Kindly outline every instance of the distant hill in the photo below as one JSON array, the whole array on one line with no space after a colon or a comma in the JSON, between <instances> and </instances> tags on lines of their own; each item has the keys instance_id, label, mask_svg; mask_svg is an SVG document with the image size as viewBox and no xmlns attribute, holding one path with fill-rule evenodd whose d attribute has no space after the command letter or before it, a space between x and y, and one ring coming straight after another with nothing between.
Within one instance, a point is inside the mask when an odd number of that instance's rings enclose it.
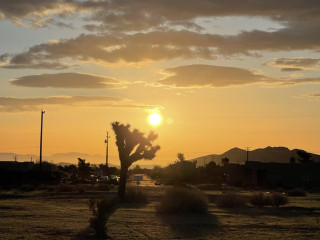
<instances>
[{"instance_id":1,"label":"distant hill","mask_svg":"<svg viewBox=\"0 0 320 240\"><path fill-rule=\"evenodd\" d=\"M43 156L43 161L47 161L56 164L60 165L58 164L62 163L62 165L69 164L77 164L78 162L78 158L81 158L86 159L86 162L90 162L92 164L98 164L105 163L105 156L97 154L87 154L75 152L70 152L68 153L58 153L51 155L47 156ZM39 157L38 155L26 154L4 153L0 153L0 161L13 161L15 156L16 156L17 161L22 162L32 161L31 160L35 162L39 161ZM110 166L117 166L121 163L117 163L118 156L113 155L109 155L109 160Z\"/></svg>"},{"instance_id":2,"label":"distant hill","mask_svg":"<svg viewBox=\"0 0 320 240\"><path fill-rule=\"evenodd\" d=\"M285 163L289 163L291 157L300 158L297 154L297 149L291 150L285 147L272 147L268 146L270 147L256 149L249 152L249 161L270 162ZM245 163L247 156L246 150L238 148L233 148L222 154L212 154L192 159L190 161L197 160L197 166L202 166L209 163L209 162L213 161L217 164L221 164L221 159L227 157L230 163L236 163L240 164ZM312 155L311 159L317 162L320 162L320 155L310 153Z\"/></svg>"}]
</instances>

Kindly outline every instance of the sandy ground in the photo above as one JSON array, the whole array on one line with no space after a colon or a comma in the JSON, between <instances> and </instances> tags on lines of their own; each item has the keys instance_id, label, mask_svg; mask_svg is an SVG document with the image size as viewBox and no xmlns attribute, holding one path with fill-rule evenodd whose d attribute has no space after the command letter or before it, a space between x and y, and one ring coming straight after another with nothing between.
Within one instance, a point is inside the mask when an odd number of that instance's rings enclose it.
<instances>
[{"instance_id":1,"label":"sandy ground","mask_svg":"<svg viewBox=\"0 0 320 240\"><path fill-rule=\"evenodd\" d=\"M111 239L119 240L136 239L239 239L320 239L320 194L310 194L306 197L300 197L290 198L290 204L279 208L270 207L258 208L250 206L239 209L231 209L225 210L217 208L214 202L210 202L208 215L186 215L174 216L157 214L155 208L166 188L140 184L139 187L149 195L149 203L144 205L138 204L125 204L115 211L107 223L108 233ZM90 196L107 197L115 192L88 191L84 192L70 192L66 193L39 191L34 192L0 191L0 239L49 239L93 239L88 232L89 220L91 213L88 209L87 202ZM219 191L206 192L214 197L220 195ZM240 194L250 194L250 192L240 192Z\"/></svg>"}]
</instances>

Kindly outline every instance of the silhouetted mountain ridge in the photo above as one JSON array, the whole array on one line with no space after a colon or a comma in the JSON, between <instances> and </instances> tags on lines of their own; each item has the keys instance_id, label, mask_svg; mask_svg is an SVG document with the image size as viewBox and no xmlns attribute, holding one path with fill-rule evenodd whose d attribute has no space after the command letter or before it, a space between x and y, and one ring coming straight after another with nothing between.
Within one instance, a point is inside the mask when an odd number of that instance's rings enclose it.
<instances>
[{"instance_id":1,"label":"silhouetted mountain ridge","mask_svg":"<svg viewBox=\"0 0 320 240\"><path fill-rule=\"evenodd\" d=\"M297 160L300 158L296 152L300 149L295 149L291 150L285 147L273 147L269 146L265 148L260 148L249 151L248 157L249 161L270 162L285 163L290 163L290 158L294 157L296 160L296 162L300 162ZM229 150L222 154L212 154L192 159L190 161L196 160L198 166L202 166L209 163L211 161L215 161L216 164L220 164L222 158L228 158L230 163L236 163L240 164L245 163L247 158L247 154L246 150L235 147ZM311 159L316 162L320 162L320 155L311 153Z\"/></svg>"}]
</instances>

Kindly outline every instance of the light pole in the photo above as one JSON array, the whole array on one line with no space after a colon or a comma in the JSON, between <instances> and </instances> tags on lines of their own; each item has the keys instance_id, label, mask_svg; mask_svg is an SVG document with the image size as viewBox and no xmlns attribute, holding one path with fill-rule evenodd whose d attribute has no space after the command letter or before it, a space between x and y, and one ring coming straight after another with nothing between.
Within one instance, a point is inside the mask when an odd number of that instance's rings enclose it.
<instances>
[{"instance_id":1,"label":"light pole","mask_svg":"<svg viewBox=\"0 0 320 240\"><path fill-rule=\"evenodd\" d=\"M40 139L40 153L39 162L40 172L42 169L42 143L43 127L43 116L45 112L44 110L41 110L41 124Z\"/></svg>"},{"instance_id":2,"label":"light pole","mask_svg":"<svg viewBox=\"0 0 320 240\"><path fill-rule=\"evenodd\" d=\"M106 148L106 175L108 175L108 147L109 139L110 137L108 132L107 131L106 140L105 138Z\"/></svg>"},{"instance_id":3,"label":"light pole","mask_svg":"<svg viewBox=\"0 0 320 240\"><path fill-rule=\"evenodd\" d=\"M246 161L247 163L249 160L249 151L251 147L245 147L246 151L247 158Z\"/></svg>"}]
</instances>

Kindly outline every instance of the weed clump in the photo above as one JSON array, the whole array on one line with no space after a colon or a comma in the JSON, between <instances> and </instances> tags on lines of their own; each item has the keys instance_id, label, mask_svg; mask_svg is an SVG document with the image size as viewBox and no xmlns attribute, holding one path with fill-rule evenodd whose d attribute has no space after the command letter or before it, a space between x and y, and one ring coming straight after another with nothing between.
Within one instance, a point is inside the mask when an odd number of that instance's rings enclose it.
<instances>
[{"instance_id":1,"label":"weed clump","mask_svg":"<svg viewBox=\"0 0 320 240\"><path fill-rule=\"evenodd\" d=\"M64 184L62 184L58 186L57 191L58 192L73 192L75 190L74 187L75 186Z\"/></svg>"},{"instance_id":2,"label":"weed clump","mask_svg":"<svg viewBox=\"0 0 320 240\"><path fill-rule=\"evenodd\" d=\"M227 194L220 196L217 200L216 205L220 208L238 208L246 206L246 201L243 197L239 195L234 193L229 193L231 194Z\"/></svg>"},{"instance_id":3,"label":"weed clump","mask_svg":"<svg viewBox=\"0 0 320 240\"><path fill-rule=\"evenodd\" d=\"M97 191L110 191L112 189L110 185L109 184L105 184L99 183L95 185L94 186L94 190Z\"/></svg>"},{"instance_id":4,"label":"weed clump","mask_svg":"<svg viewBox=\"0 0 320 240\"><path fill-rule=\"evenodd\" d=\"M204 195L200 193L190 189L180 188L170 188L165 194L161 200L159 205L156 207L157 213L177 214L198 213L203 214L207 213L208 207L207 199Z\"/></svg>"},{"instance_id":5,"label":"weed clump","mask_svg":"<svg viewBox=\"0 0 320 240\"><path fill-rule=\"evenodd\" d=\"M141 190L140 189L128 188L125 195L125 202L132 203L146 203L148 202L148 198L146 194Z\"/></svg>"},{"instance_id":6,"label":"weed clump","mask_svg":"<svg viewBox=\"0 0 320 240\"><path fill-rule=\"evenodd\" d=\"M289 190L287 193L288 196L297 197L303 197L307 195L307 194L304 190L300 189L292 189L294 190Z\"/></svg>"},{"instance_id":7,"label":"weed clump","mask_svg":"<svg viewBox=\"0 0 320 240\"><path fill-rule=\"evenodd\" d=\"M254 206L262 207L267 206L274 206L279 207L280 205L284 205L288 203L288 197L287 197L284 195L279 193L275 193L266 195L262 193L258 193L260 194L254 194L254 195L250 197L250 203Z\"/></svg>"},{"instance_id":8,"label":"weed clump","mask_svg":"<svg viewBox=\"0 0 320 240\"><path fill-rule=\"evenodd\" d=\"M99 199L91 198L88 202L89 210L92 211L92 218L90 218L90 226L94 229L96 236L101 237L106 237L107 230L107 226L106 226L108 218L109 218L116 209L115 206L117 202L115 198L109 199Z\"/></svg>"},{"instance_id":9,"label":"weed clump","mask_svg":"<svg viewBox=\"0 0 320 240\"><path fill-rule=\"evenodd\" d=\"M20 187L20 191L30 192L31 191L35 191L36 189L36 187L32 185L21 185Z\"/></svg>"},{"instance_id":10,"label":"weed clump","mask_svg":"<svg viewBox=\"0 0 320 240\"><path fill-rule=\"evenodd\" d=\"M278 207L281 205L284 205L288 203L288 197L280 193L273 193L271 197L272 199L272 205Z\"/></svg>"}]
</instances>

